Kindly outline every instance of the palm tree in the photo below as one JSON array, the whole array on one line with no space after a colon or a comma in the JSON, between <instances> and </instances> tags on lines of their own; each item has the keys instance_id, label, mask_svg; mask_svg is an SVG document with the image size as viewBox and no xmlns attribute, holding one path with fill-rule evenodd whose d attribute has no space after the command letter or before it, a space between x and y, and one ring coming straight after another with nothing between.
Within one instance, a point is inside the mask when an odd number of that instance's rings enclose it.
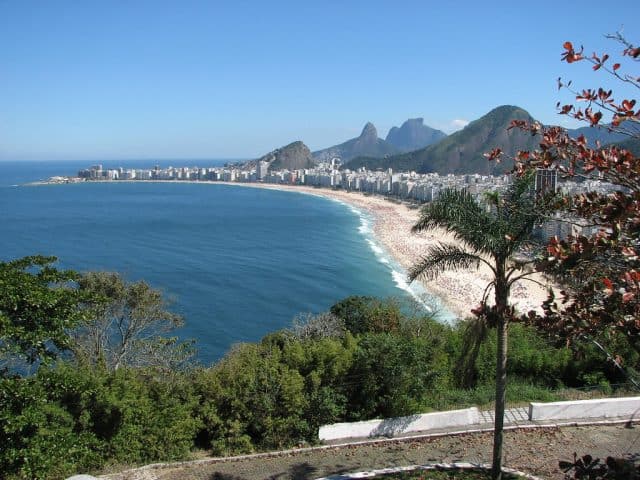
<instances>
[{"instance_id":1,"label":"palm tree","mask_svg":"<svg viewBox=\"0 0 640 480\"><path fill-rule=\"evenodd\" d=\"M438 228L442 228L453 235L459 244L439 244L430 248L422 259L409 272L410 281L420 278L433 279L442 271L464 269L486 264L492 272L494 278L485 290L480 309L473 312L497 331L496 394L492 479L500 479L502 475L502 454L506 383L507 339L509 321L514 317L514 309L509 303L510 286L532 273L525 270L526 261L519 261L514 257L530 240L534 226L541 221L542 215L534 206L535 199L532 190L532 176L517 177L504 195L493 194L487 195L486 205L480 204L468 191L449 189L443 191L436 200L423 207L419 221L411 231L418 232ZM488 294L492 287L494 292L493 306L488 304Z\"/></svg>"}]
</instances>

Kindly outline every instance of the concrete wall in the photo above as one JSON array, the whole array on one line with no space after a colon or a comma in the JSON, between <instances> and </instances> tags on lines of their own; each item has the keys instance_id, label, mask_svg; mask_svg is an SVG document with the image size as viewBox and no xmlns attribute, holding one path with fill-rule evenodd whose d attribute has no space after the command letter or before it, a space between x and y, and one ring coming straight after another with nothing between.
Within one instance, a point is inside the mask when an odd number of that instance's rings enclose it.
<instances>
[{"instance_id":1,"label":"concrete wall","mask_svg":"<svg viewBox=\"0 0 640 480\"><path fill-rule=\"evenodd\" d=\"M600 417L609 418L633 416L640 413L640 397L625 397L623 398L595 399L589 400L556 402L546 403L531 403L529 409L529 419L533 421L538 420L555 420L589 418Z\"/></svg>"},{"instance_id":2,"label":"concrete wall","mask_svg":"<svg viewBox=\"0 0 640 480\"><path fill-rule=\"evenodd\" d=\"M340 423L319 427L319 439L324 441L351 438L387 436L391 437L407 433L434 429L469 425L479 423L480 417L478 409L474 407L467 409L439 412L386 419L347 423Z\"/></svg>"}]
</instances>

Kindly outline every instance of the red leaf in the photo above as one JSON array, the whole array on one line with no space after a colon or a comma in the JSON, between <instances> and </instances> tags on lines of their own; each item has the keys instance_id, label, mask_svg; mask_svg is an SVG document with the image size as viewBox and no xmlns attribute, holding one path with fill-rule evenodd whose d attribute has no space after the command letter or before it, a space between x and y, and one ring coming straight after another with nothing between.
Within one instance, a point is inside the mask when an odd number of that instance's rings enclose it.
<instances>
[{"instance_id":1,"label":"red leaf","mask_svg":"<svg viewBox=\"0 0 640 480\"><path fill-rule=\"evenodd\" d=\"M620 68L620 64L619 63L615 63L613 66L613 70L615 71L619 69Z\"/></svg>"},{"instance_id":2,"label":"red leaf","mask_svg":"<svg viewBox=\"0 0 640 480\"><path fill-rule=\"evenodd\" d=\"M573 106L571 105L564 105L561 109L560 114L568 114L573 108Z\"/></svg>"},{"instance_id":3,"label":"red leaf","mask_svg":"<svg viewBox=\"0 0 640 480\"><path fill-rule=\"evenodd\" d=\"M604 284L607 289L613 289L613 284L610 279L609 279L605 277L602 280Z\"/></svg>"},{"instance_id":4,"label":"red leaf","mask_svg":"<svg viewBox=\"0 0 640 480\"><path fill-rule=\"evenodd\" d=\"M635 100L624 100L622 103L622 105L623 109L628 110L626 111L632 110L636 102Z\"/></svg>"},{"instance_id":5,"label":"red leaf","mask_svg":"<svg viewBox=\"0 0 640 480\"><path fill-rule=\"evenodd\" d=\"M499 160L499 159L502 154L502 150L499 148L495 148L490 152L483 155L489 160Z\"/></svg>"}]
</instances>

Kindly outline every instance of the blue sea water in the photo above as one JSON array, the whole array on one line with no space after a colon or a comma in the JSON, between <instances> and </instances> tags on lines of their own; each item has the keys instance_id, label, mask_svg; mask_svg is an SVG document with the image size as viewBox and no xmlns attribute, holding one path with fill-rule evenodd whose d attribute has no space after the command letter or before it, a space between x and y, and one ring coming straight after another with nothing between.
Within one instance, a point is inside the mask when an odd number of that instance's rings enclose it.
<instances>
[{"instance_id":1,"label":"blue sea water","mask_svg":"<svg viewBox=\"0 0 640 480\"><path fill-rule=\"evenodd\" d=\"M304 194L225 185L133 182L27 186L23 184L57 175L72 175L89 162L0 162L0 261L34 254L53 255L59 258L58 266L80 271L97 270L118 271L131 281L143 279L166 294L173 302L172 309L185 317L186 325L178 331L181 337L195 339L201 361L206 364L221 358L233 343L258 340L267 333L290 326L296 313L325 311L335 302L350 295L408 298L412 293L404 281L404 275L371 237L370 219L353 208L324 198ZM151 167L157 162L126 162L125 166ZM200 162L199 166L216 166L221 162ZM102 162L107 167L118 166L125 162ZM185 165L189 162L172 161L173 165Z\"/></svg>"}]
</instances>

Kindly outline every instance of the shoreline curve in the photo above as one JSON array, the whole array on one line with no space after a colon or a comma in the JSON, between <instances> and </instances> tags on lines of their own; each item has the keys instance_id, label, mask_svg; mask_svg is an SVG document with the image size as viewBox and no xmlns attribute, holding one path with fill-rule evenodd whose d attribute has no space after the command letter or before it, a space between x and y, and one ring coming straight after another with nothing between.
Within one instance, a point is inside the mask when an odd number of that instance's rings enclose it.
<instances>
[{"instance_id":1,"label":"shoreline curve","mask_svg":"<svg viewBox=\"0 0 640 480\"><path fill-rule=\"evenodd\" d=\"M441 229L418 233L410 232L419 217L419 208L409 208L406 204L393 202L381 196L346 191L298 185L212 181L176 180L144 180L150 183L181 183L221 185L245 188L268 189L316 196L339 202L346 206L366 213L373 221L373 238L403 270L404 275L429 247L438 243L461 243L450 234ZM443 316L448 324L472 316L471 310L479 305L486 288L491 280L491 273L486 265L481 265L479 269L469 269L443 272L434 280L418 280L427 294L435 298L437 309L439 300L444 307ZM541 305L547 298L548 288L554 286L540 274L534 274L532 282L519 281L512 286L510 301L521 314L533 310L542 313ZM27 184L31 186L48 184L47 182L36 182ZM118 180L118 183L140 182L135 180ZM108 180L94 180L98 183L109 183L114 181ZM407 292L416 298L415 292Z\"/></svg>"}]
</instances>

